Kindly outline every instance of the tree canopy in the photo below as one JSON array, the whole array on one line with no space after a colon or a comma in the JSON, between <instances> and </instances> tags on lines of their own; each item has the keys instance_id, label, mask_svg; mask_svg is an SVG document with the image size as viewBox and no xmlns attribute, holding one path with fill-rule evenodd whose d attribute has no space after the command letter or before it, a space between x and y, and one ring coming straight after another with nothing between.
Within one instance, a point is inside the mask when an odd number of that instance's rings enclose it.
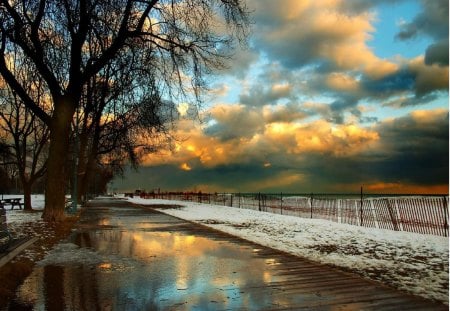
<instances>
[{"instance_id":1,"label":"tree canopy","mask_svg":"<svg viewBox=\"0 0 450 311\"><path fill-rule=\"evenodd\" d=\"M83 101L83 96L88 95L90 83L103 81L108 85L107 92L117 92L116 98L120 98L120 105L108 112L112 119L124 113L115 113L126 110L126 115L138 111L144 116L155 116L168 109L158 109L163 104L184 101L197 105L202 90L205 86L205 77L212 69L223 67L223 60L231 55L226 53L238 42L245 39L249 21L248 13L243 0L45 0L36 1L15 0L0 0L0 73L4 81L30 110L50 128L50 143L47 173L45 218L49 220L63 219L64 192L68 173L67 156L72 121L77 109L92 111L98 110L98 101ZM43 81L48 100L43 105L30 96L18 75L17 67L26 62L31 70L27 73ZM148 129L157 131L162 129L161 122L164 118L147 118L144 123Z\"/></svg>"}]
</instances>

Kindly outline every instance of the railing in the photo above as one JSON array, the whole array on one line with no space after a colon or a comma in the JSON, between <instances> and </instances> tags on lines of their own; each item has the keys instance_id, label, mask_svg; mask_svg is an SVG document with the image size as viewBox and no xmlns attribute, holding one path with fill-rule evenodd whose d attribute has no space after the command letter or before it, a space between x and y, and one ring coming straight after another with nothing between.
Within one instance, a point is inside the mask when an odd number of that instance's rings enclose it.
<instances>
[{"instance_id":1,"label":"railing","mask_svg":"<svg viewBox=\"0 0 450 311\"><path fill-rule=\"evenodd\" d=\"M256 210L278 214L309 218L323 219L336 222L360 226L443 236L449 236L448 208L449 196L429 196L395 197L353 199L325 198L317 198L313 196L284 196L280 194L216 194L194 193L165 193L153 194L141 193L140 196L144 198L156 198L174 200L181 200L221 205Z\"/></svg>"}]
</instances>

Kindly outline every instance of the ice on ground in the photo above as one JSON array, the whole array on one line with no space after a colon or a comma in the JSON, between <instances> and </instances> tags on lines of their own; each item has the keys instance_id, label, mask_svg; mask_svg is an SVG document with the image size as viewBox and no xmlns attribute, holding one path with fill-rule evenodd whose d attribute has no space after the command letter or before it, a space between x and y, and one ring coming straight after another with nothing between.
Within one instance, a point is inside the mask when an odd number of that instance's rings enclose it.
<instances>
[{"instance_id":1,"label":"ice on ground","mask_svg":"<svg viewBox=\"0 0 450 311\"><path fill-rule=\"evenodd\" d=\"M254 242L322 263L334 265L343 269L353 271L367 278L373 279L423 297L443 302L448 305L449 263L448 257L449 247L449 239L445 237L354 226L318 219L307 219L232 207L202 204L191 202L129 198L131 202L148 205L156 205L160 204L185 206L182 208L170 209L164 208L159 211L187 220L197 222Z\"/></svg>"}]
</instances>

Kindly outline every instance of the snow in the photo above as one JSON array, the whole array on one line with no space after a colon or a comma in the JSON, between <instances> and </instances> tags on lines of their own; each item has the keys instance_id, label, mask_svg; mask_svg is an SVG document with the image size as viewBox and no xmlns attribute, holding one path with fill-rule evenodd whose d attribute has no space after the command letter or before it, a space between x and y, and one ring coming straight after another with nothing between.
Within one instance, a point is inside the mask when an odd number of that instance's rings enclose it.
<instances>
[{"instance_id":1,"label":"snow","mask_svg":"<svg viewBox=\"0 0 450 311\"><path fill-rule=\"evenodd\" d=\"M144 205L177 205L183 208L161 208L161 212L187 220L203 224L212 228L238 236L265 246L284 251L315 261L336 266L345 270L350 270L370 279L377 280L396 288L427 298L443 302L448 305L449 263L448 259L449 240L445 237L354 226L345 224L341 224L319 219L306 219L292 216L280 215L232 207L203 204L190 202L133 198L127 198L131 202Z\"/></svg>"},{"instance_id":2,"label":"snow","mask_svg":"<svg viewBox=\"0 0 450 311\"><path fill-rule=\"evenodd\" d=\"M42 220L42 212L45 205L45 198L43 194L33 194L31 197L31 202L33 211L29 212L15 207L12 211L9 205L5 206L8 229L14 238L29 237L33 237L37 236L41 239L51 238L54 234L54 232L51 227ZM37 249L33 247L25 249L21 254L16 257L13 261L24 259L24 258L33 261L38 261L40 251L47 253L51 250L42 246L41 250ZM3 195L3 198L22 198L23 203L23 195L16 195L12 194L10 195Z\"/></svg>"},{"instance_id":3,"label":"snow","mask_svg":"<svg viewBox=\"0 0 450 311\"><path fill-rule=\"evenodd\" d=\"M334 265L342 269L355 272L367 278L372 279L423 297L440 301L448 305L449 263L448 259L449 240L445 237L354 226L317 219L307 219L291 216L274 214L252 210L182 201L154 200L135 198L127 198L132 202L145 205L168 205L168 208L159 208L163 212L187 220L199 223L263 245L291 253L298 256L322 263ZM42 239L52 236L52 230L41 218L44 202L44 195L32 195L32 205L35 212L26 212L22 210L6 208L8 227L14 236L35 235L39 232ZM42 250L48 255L45 260L62 265L86 262L96 266L107 261L116 263L111 269L128 269L136 264L132 262L123 263L123 258L104 258L69 243L63 243L52 250L48 249ZM35 261L37 257L37 250L28 249L17 258L26 258ZM170 208L170 205L177 205L183 208ZM16 195L4 196L5 197L21 197ZM67 253L71 256L60 256Z\"/></svg>"},{"instance_id":4,"label":"snow","mask_svg":"<svg viewBox=\"0 0 450 311\"><path fill-rule=\"evenodd\" d=\"M39 221L41 220L42 211L44 207L45 203L45 199L44 195L40 194L33 194L31 197L31 202L32 208L36 211L32 212L25 212L21 210L16 207L12 210L11 210L9 205L5 206L7 221L9 226L13 226L25 223ZM23 195L3 195L3 198L22 198L22 203L24 202Z\"/></svg>"}]
</instances>

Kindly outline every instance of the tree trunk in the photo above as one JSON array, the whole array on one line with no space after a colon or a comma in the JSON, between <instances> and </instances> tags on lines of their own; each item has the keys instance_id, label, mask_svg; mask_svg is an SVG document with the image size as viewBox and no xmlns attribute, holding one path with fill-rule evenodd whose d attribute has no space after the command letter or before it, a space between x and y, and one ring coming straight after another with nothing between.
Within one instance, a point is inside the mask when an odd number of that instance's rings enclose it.
<instances>
[{"instance_id":1,"label":"tree trunk","mask_svg":"<svg viewBox=\"0 0 450 311\"><path fill-rule=\"evenodd\" d=\"M24 210L26 211L30 211L32 210L31 199L31 188L32 184L27 182L22 182L23 189L24 195Z\"/></svg>"},{"instance_id":2,"label":"tree trunk","mask_svg":"<svg viewBox=\"0 0 450 311\"><path fill-rule=\"evenodd\" d=\"M86 196L89 188L95 181L94 177L95 175L95 169L94 165L95 161L95 157L91 152L89 155L87 160L85 164L85 172L81 180L82 184L80 186L79 191L79 195L82 196Z\"/></svg>"},{"instance_id":3,"label":"tree trunk","mask_svg":"<svg viewBox=\"0 0 450 311\"><path fill-rule=\"evenodd\" d=\"M78 181L77 188L78 192L77 197L78 202L83 202L83 199L85 199L86 191L87 187L86 183L87 165L87 158L86 154L88 149L88 136L84 131L80 136L79 154L79 158L77 170L77 183Z\"/></svg>"},{"instance_id":4,"label":"tree trunk","mask_svg":"<svg viewBox=\"0 0 450 311\"><path fill-rule=\"evenodd\" d=\"M50 143L49 154L47 164L47 174L45 200L45 208L42 216L45 221L64 221L65 195L68 169L67 164L69 149L69 138L71 127L71 123L75 110L75 102L66 95L55 102L55 108L52 119L50 130Z\"/></svg>"}]
</instances>

